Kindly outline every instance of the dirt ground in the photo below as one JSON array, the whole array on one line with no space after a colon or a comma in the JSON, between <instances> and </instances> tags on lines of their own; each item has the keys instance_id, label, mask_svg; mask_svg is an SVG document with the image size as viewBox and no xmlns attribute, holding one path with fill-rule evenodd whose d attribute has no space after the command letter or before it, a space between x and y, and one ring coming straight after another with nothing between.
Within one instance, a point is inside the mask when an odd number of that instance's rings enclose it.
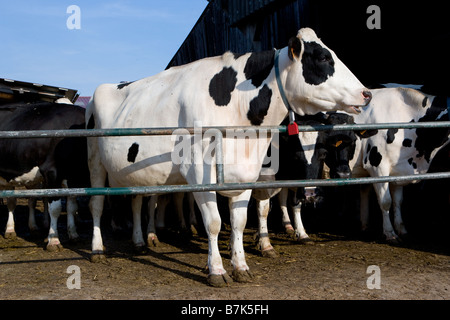
<instances>
[{"instance_id":1,"label":"dirt ground","mask_svg":"<svg viewBox=\"0 0 450 320\"><path fill-rule=\"evenodd\" d=\"M60 252L49 252L44 249L45 233L31 235L27 228L27 208L21 204L16 211L16 239L6 239L0 235L0 299L59 299L105 300L116 299L209 300L293 300L324 299L328 300L431 299L450 299L450 243L445 235L437 237L431 229L441 225L441 231L445 230L448 215L434 223L423 223L415 228L410 223L412 240L399 246L393 246L380 242L378 236L372 236L362 240L356 232L346 232L353 229L350 219L340 216L334 220L320 212L310 216L305 213L304 222L308 232L314 241L313 245L302 245L289 238L280 228L272 228L271 241L280 256L276 259L264 258L259 255L254 243L255 220L249 216L244 242L248 264L254 276L253 283L234 283L226 288L214 288L206 285L207 240L204 234L188 237L172 228L160 234L161 245L143 254L135 254L128 234L118 236L106 225L103 234L108 259L103 263L93 263L89 261L92 224L88 216L80 214L77 227L82 240L76 244L68 242L65 226L66 218L62 216L59 223L60 236L64 249ZM230 257L228 247L230 233L225 227L220 235L220 248L225 267L231 275ZM66 282L74 274L67 269L73 265L79 267L81 289L69 289ZM0 227L2 231L6 221L6 206L2 205L0 209ZM379 289L368 287L376 283L374 276L379 276ZM323 227L323 221L332 222L332 227ZM369 266L376 266L379 270L374 272ZM43 215L39 213L36 220L41 221ZM274 214L270 221L274 221L279 218ZM373 234L381 232L378 226Z\"/></svg>"}]
</instances>

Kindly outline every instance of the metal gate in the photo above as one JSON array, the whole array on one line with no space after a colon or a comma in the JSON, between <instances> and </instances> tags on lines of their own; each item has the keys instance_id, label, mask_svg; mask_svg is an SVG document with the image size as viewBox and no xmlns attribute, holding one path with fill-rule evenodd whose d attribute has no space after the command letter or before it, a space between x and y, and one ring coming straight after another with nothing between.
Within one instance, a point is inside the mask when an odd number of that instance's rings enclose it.
<instances>
[{"instance_id":1,"label":"metal gate","mask_svg":"<svg viewBox=\"0 0 450 320\"><path fill-rule=\"evenodd\" d=\"M171 185L112 188L90 188L7 190L0 190L0 198L22 198L45 197L111 195L131 195L154 194L182 192L191 192L237 190L268 188L321 186L337 186L391 182L396 182L437 179L450 178L450 172L429 173L403 176L391 176L356 178L336 179L288 180L239 183L224 183L222 145L223 133L227 130L254 130L258 132L262 130L283 133L287 132L286 126L265 126L261 127L248 126L244 127L203 127L202 132L209 130L213 131L217 141L216 157L217 175L217 183L213 184ZM87 137L120 136L165 135L177 134L180 130L193 134L199 128L187 128L171 127L169 128L135 128L113 129L93 129L59 130L19 131L0 131L0 139L40 138L59 137ZM333 130L337 131L348 130L389 129L395 128L402 129L427 128L437 128L450 127L450 121L439 121L435 122L405 123L356 124L348 125L333 125L299 126L299 131L318 131Z\"/></svg>"}]
</instances>

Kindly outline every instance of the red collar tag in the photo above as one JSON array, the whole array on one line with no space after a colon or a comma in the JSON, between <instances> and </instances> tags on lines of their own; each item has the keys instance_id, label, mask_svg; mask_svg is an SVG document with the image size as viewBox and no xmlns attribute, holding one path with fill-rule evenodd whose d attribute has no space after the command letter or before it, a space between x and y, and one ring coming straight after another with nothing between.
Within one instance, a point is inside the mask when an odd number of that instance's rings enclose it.
<instances>
[{"instance_id":1,"label":"red collar tag","mask_svg":"<svg viewBox=\"0 0 450 320\"><path fill-rule=\"evenodd\" d=\"M299 134L299 131L298 126L296 122L291 122L293 123L288 124L287 128L288 130L288 134L290 135L294 135Z\"/></svg>"}]
</instances>

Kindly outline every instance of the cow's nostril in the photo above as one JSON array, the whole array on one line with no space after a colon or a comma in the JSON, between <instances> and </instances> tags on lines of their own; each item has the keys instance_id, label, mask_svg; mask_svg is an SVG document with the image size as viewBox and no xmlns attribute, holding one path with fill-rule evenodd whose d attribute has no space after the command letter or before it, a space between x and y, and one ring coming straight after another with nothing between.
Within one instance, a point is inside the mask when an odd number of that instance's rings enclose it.
<instances>
[{"instance_id":1,"label":"cow's nostril","mask_svg":"<svg viewBox=\"0 0 450 320\"><path fill-rule=\"evenodd\" d=\"M362 94L366 102L367 105L371 100L372 98L372 93L370 91L366 90L367 91L363 91Z\"/></svg>"}]
</instances>

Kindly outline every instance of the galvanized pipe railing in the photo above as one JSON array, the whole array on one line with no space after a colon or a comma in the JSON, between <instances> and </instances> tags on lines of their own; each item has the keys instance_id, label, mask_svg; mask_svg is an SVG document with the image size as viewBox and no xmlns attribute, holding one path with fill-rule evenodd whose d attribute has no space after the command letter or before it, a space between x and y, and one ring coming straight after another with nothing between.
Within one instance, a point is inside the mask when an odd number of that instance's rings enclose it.
<instances>
[{"instance_id":1,"label":"galvanized pipe railing","mask_svg":"<svg viewBox=\"0 0 450 320\"><path fill-rule=\"evenodd\" d=\"M216 156L217 168L217 184L179 185L146 186L138 187L114 188L86 188L56 189L8 190L0 191L0 197L9 198L57 197L70 196L117 195L157 194L162 193L238 190L266 188L295 187L324 186L337 186L391 182L399 182L436 179L450 178L450 172L431 173L403 176L393 176L340 179L294 180L253 182L243 183L225 183L223 173L223 156L222 152L223 134L230 130L249 130L286 133L286 126L245 127L235 126L233 127L218 127L184 128L173 127L167 128L135 128L113 129L85 129L63 130L0 131L0 138L20 138L81 137L124 136L159 135L168 135L177 134L180 130L190 134L204 133L210 129L217 140ZM437 128L450 127L450 121L437 121L439 122L366 124L299 126L299 131L354 130L383 129L397 128L402 129L425 128Z\"/></svg>"}]
</instances>

